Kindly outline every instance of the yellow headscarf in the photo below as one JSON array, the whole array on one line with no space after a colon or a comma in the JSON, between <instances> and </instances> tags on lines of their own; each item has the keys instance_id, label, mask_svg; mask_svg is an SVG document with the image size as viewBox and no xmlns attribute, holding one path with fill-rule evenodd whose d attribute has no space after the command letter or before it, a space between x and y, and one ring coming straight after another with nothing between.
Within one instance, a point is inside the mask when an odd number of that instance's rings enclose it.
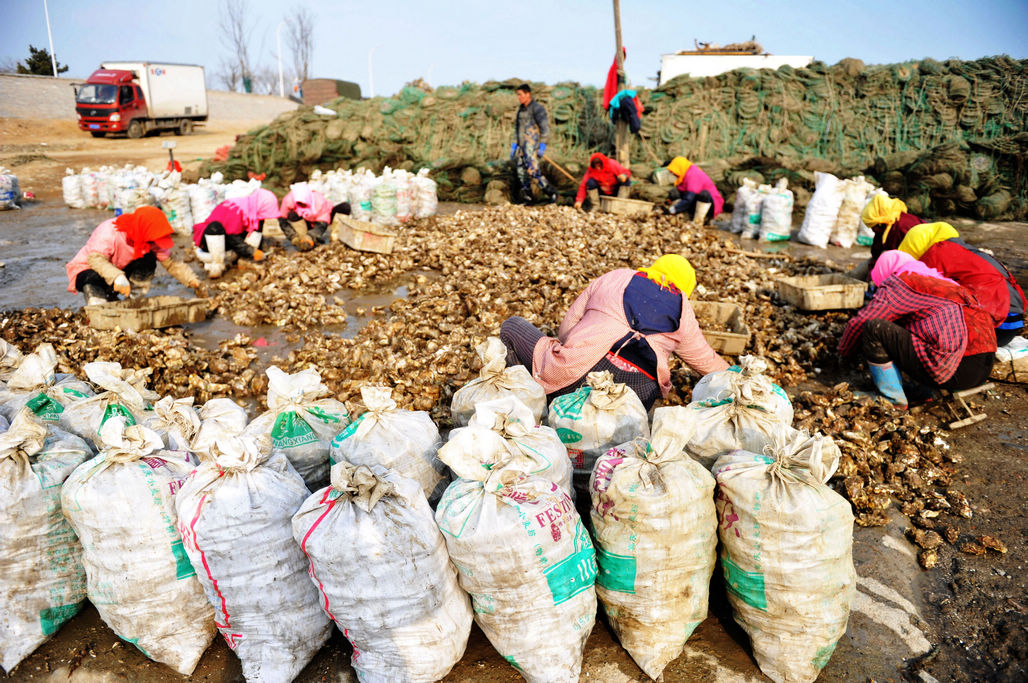
<instances>
[{"instance_id":1,"label":"yellow headscarf","mask_svg":"<svg viewBox=\"0 0 1028 683\"><path fill-rule=\"evenodd\" d=\"M676 185L681 184L686 173L693 164L689 160L682 156L678 156L673 158L666 168L676 176Z\"/></svg>"},{"instance_id":2,"label":"yellow headscarf","mask_svg":"<svg viewBox=\"0 0 1028 683\"><path fill-rule=\"evenodd\" d=\"M637 269L641 272L645 273L649 279L663 286L669 283L674 285L688 298L695 288L697 282L695 271L687 259L677 254L668 254L658 258L651 267Z\"/></svg>"},{"instance_id":3,"label":"yellow headscarf","mask_svg":"<svg viewBox=\"0 0 1028 683\"><path fill-rule=\"evenodd\" d=\"M872 199L864 208L861 215L862 222L869 227L880 225L886 226L882 236L883 242L889 231L901 214L907 212L907 208L904 202L895 198L891 198L883 194L879 193L874 195Z\"/></svg>"},{"instance_id":4,"label":"yellow headscarf","mask_svg":"<svg viewBox=\"0 0 1028 683\"><path fill-rule=\"evenodd\" d=\"M898 249L911 255L916 259L920 259L930 247L939 242L959 237L958 231L946 222L936 222L917 225L911 228L905 236Z\"/></svg>"}]
</instances>

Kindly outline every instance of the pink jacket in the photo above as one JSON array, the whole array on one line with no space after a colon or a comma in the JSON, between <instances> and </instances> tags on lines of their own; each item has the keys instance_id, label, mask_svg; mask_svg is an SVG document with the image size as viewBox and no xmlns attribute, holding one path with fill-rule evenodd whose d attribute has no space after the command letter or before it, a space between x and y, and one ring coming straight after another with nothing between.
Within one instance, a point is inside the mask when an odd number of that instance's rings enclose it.
<instances>
[{"instance_id":1,"label":"pink jacket","mask_svg":"<svg viewBox=\"0 0 1028 683\"><path fill-rule=\"evenodd\" d=\"M695 164L692 164L686 172L682 181L676 188L682 192L691 192L698 193L704 190L709 192L713 200L713 204L711 218L718 215L722 212L724 201L715 184L705 172Z\"/></svg>"},{"instance_id":2,"label":"pink jacket","mask_svg":"<svg viewBox=\"0 0 1028 683\"><path fill-rule=\"evenodd\" d=\"M236 235L250 232L245 229L243 216L240 208L229 200L226 200L216 206L206 220L193 226L193 241L196 246L200 246L207 227L211 222L218 222L223 226L226 235Z\"/></svg>"},{"instance_id":3,"label":"pink jacket","mask_svg":"<svg viewBox=\"0 0 1028 683\"><path fill-rule=\"evenodd\" d=\"M134 247L128 243L125 233L117 230L115 226L115 219L113 218L98 225L91 234L86 243L66 266L66 270L69 280L68 291L73 293L77 292L75 282L78 274L89 269L88 259L89 253L102 253L116 267L123 270L133 259ZM156 250L157 260L162 261L169 259L171 253L170 250Z\"/></svg>"},{"instance_id":4,"label":"pink jacket","mask_svg":"<svg viewBox=\"0 0 1028 683\"><path fill-rule=\"evenodd\" d=\"M307 189L309 197L296 196L304 191L300 189L295 189L284 196L282 201L280 214L281 218L287 218L290 212L294 211L307 221L312 222L329 222L331 218L332 204L319 192ZM298 200L307 206L298 206Z\"/></svg>"},{"instance_id":5,"label":"pink jacket","mask_svg":"<svg viewBox=\"0 0 1028 683\"><path fill-rule=\"evenodd\" d=\"M637 271L630 269L619 269L607 273L592 281L575 301L562 321L557 338L544 337L537 342L533 354L533 375L548 394L565 387L581 378L599 362L617 341L632 331L624 312L623 301L625 289ZM672 387L668 362L671 352L675 353L693 369L703 375L730 367L709 345L703 336L687 298L683 297L680 325L676 332L647 335L646 339L656 355L658 363L658 380L662 395L666 396Z\"/></svg>"}]
</instances>

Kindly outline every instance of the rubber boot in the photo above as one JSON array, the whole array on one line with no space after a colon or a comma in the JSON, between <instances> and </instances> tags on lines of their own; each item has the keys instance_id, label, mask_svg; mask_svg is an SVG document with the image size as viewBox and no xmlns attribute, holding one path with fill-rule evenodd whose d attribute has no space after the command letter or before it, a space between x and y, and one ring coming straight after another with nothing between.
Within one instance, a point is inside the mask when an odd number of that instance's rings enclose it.
<instances>
[{"instance_id":1,"label":"rubber boot","mask_svg":"<svg viewBox=\"0 0 1028 683\"><path fill-rule=\"evenodd\" d=\"M148 293L152 283L153 275L145 278L129 278L130 286L131 286L130 299L137 299L144 298Z\"/></svg>"},{"instance_id":2,"label":"rubber boot","mask_svg":"<svg viewBox=\"0 0 1028 683\"><path fill-rule=\"evenodd\" d=\"M598 211L600 206L600 197L598 189L588 189L587 194L590 204L590 210L594 211Z\"/></svg>"},{"instance_id":3,"label":"rubber boot","mask_svg":"<svg viewBox=\"0 0 1028 683\"><path fill-rule=\"evenodd\" d=\"M107 303L108 299L105 290L98 286L93 284L86 284L83 286L82 293L85 298L86 305L102 305Z\"/></svg>"},{"instance_id":4,"label":"rubber boot","mask_svg":"<svg viewBox=\"0 0 1028 683\"><path fill-rule=\"evenodd\" d=\"M617 194L617 198L629 198L630 194L630 185L626 183L618 187Z\"/></svg>"},{"instance_id":5,"label":"rubber boot","mask_svg":"<svg viewBox=\"0 0 1028 683\"><path fill-rule=\"evenodd\" d=\"M530 190L527 188L522 187L519 192L518 197L518 203L522 204L526 206L531 205L534 200L533 196Z\"/></svg>"},{"instance_id":6,"label":"rubber boot","mask_svg":"<svg viewBox=\"0 0 1028 683\"><path fill-rule=\"evenodd\" d=\"M697 201L695 206L693 220L693 221L702 226L711 207L711 203Z\"/></svg>"},{"instance_id":7,"label":"rubber boot","mask_svg":"<svg viewBox=\"0 0 1028 683\"><path fill-rule=\"evenodd\" d=\"M213 235L207 234L205 238L208 252L211 258L209 263L205 263L204 267L211 279L216 279L221 277L225 270L225 235Z\"/></svg>"},{"instance_id":8,"label":"rubber boot","mask_svg":"<svg viewBox=\"0 0 1028 683\"><path fill-rule=\"evenodd\" d=\"M908 408L908 401L903 388L901 372L895 366L893 362L889 361L883 364L868 363L872 379L878 391L892 402L897 408Z\"/></svg>"}]
</instances>

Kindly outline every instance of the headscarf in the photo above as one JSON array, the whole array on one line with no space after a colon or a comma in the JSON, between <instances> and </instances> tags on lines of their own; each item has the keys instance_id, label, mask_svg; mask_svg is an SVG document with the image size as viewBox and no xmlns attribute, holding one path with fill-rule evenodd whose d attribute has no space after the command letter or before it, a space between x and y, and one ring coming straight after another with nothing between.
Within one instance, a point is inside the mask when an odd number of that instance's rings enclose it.
<instances>
[{"instance_id":1,"label":"headscarf","mask_svg":"<svg viewBox=\"0 0 1028 683\"><path fill-rule=\"evenodd\" d=\"M676 185L681 184L686 174L693 164L689 160L682 156L678 156L673 158L666 168L676 176Z\"/></svg>"},{"instance_id":2,"label":"headscarf","mask_svg":"<svg viewBox=\"0 0 1028 683\"><path fill-rule=\"evenodd\" d=\"M589 161L589 167L592 168L596 161L601 161L601 167L605 167L608 159L604 154L597 152L591 155Z\"/></svg>"},{"instance_id":3,"label":"headscarf","mask_svg":"<svg viewBox=\"0 0 1028 683\"><path fill-rule=\"evenodd\" d=\"M901 214L907 212L907 208L904 202L896 198L890 198L887 194L877 193L872 198L865 206L862 211L861 218L865 225L872 227L880 225L890 227L897 221Z\"/></svg>"},{"instance_id":4,"label":"headscarf","mask_svg":"<svg viewBox=\"0 0 1028 683\"><path fill-rule=\"evenodd\" d=\"M301 205L305 207L312 207L314 199L313 191L306 182L300 182L291 186L291 189L294 201L297 205Z\"/></svg>"},{"instance_id":5,"label":"headscarf","mask_svg":"<svg viewBox=\"0 0 1028 683\"><path fill-rule=\"evenodd\" d=\"M151 243L159 249L170 250L174 244L171 236L173 229L163 212L158 208L151 206L141 206L131 213L122 215L114 219L116 229L125 234L128 242L134 248L133 261L153 250Z\"/></svg>"},{"instance_id":6,"label":"headscarf","mask_svg":"<svg viewBox=\"0 0 1028 683\"><path fill-rule=\"evenodd\" d=\"M228 201L240 210L243 218L243 222L247 232L251 232L257 229L260 221L272 218L277 218L279 215L278 200L270 190L264 189L259 189L250 195Z\"/></svg>"},{"instance_id":7,"label":"headscarf","mask_svg":"<svg viewBox=\"0 0 1028 683\"><path fill-rule=\"evenodd\" d=\"M892 275L899 275L903 273L913 273L946 281L958 286L960 284L944 276L937 270L917 260L908 253L897 250L889 250L881 254L871 272L871 279L875 286L879 286Z\"/></svg>"},{"instance_id":8,"label":"headscarf","mask_svg":"<svg viewBox=\"0 0 1028 683\"><path fill-rule=\"evenodd\" d=\"M933 245L946 240L959 237L958 231L946 222L935 222L916 225L908 231L898 249L911 255L916 259L920 259L928 250Z\"/></svg>"},{"instance_id":9,"label":"headscarf","mask_svg":"<svg viewBox=\"0 0 1028 683\"><path fill-rule=\"evenodd\" d=\"M696 287L696 275L694 269L686 258L677 254L669 254L659 257L649 268L639 268L638 270L646 274L649 279L663 286L669 283L677 287L687 299Z\"/></svg>"}]
</instances>

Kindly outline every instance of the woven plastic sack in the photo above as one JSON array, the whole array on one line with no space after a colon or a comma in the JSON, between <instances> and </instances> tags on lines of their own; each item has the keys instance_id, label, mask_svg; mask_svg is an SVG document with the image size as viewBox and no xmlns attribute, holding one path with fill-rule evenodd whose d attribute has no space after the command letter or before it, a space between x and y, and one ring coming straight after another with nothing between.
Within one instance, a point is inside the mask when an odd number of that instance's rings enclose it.
<instances>
[{"instance_id":1,"label":"woven plastic sack","mask_svg":"<svg viewBox=\"0 0 1028 683\"><path fill-rule=\"evenodd\" d=\"M749 197L757 191L757 184L752 178L743 178L742 183L739 187L736 193L730 227L730 232L738 234L742 233L749 227L749 206L748 201Z\"/></svg>"},{"instance_id":2,"label":"woven plastic sack","mask_svg":"<svg viewBox=\"0 0 1028 683\"><path fill-rule=\"evenodd\" d=\"M147 418L143 424L157 433L168 448L172 450L191 450L191 444L202 422L193 406L193 397L176 399L169 396L162 398L153 404L152 416Z\"/></svg>"},{"instance_id":3,"label":"woven plastic sack","mask_svg":"<svg viewBox=\"0 0 1028 683\"><path fill-rule=\"evenodd\" d=\"M5 387L0 387L0 413L10 420L25 406L38 418L50 424L61 425L63 429L76 433L63 418L66 406L91 397L95 394L89 385L69 375L56 373L57 363L56 352L50 343L39 344L34 352L22 357L16 369L9 376Z\"/></svg>"},{"instance_id":4,"label":"woven plastic sack","mask_svg":"<svg viewBox=\"0 0 1028 683\"><path fill-rule=\"evenodd\" d=\"M764 200L772 191L771 186L766 184L760 184L755 192L747 194L744 200L747 214L747 224L742 233L742 237L748 239L757 239L760 235L762 211Z\"/></svg>"},{"instance_id":5,"label":"woven plastic sack","mask_svg":"<svg viewBox=\"0 0 1028 683\"><path fill-rule=\"evenodd\" d=\"M444 450L448 450L458 467L451 466L456 476L473 480L481 469L494 467L498 464L546 479L571 493L572 477L572 465L566 448L554 429L535 424L530 410L514 396L508 396L479 404L467 427L451 430L447 443L440 449L440 459Z\"/></svg>"},{"instance_id":6,"label":"woven plastic sack","mask_svg":"<svg viewBox=\"0 0 1028 683\"><path fill-rule=\"evenodd\" d=\"M476 351L483 365L478 378L473 379L455 392L451 402L451 414L456 426L466 426L474 413L476 404L510 395L514 396L531 409L536 423L542 423L546 415L547 402L545 390L533 379L529 370L521 365L506 367L507 348L499 338L489 337L485 342L478 345Z\"/></svg>"},{"instance_id":7,"label":"woven plastic sack","mask_svg":"<svg viewBox=\"0 0 1028 683\"><path fill-rule=\"evenodd\" d=\"M356 419L331 442L330 461L332 465L344 461L353 465L383 466L417 482L421 487L429 503L433 505L438 501L449 482L445 474L445 467L437 456L442 442L438 428L426 411L398 410L388 387L361 387L361 395L367 410Z\"/></svg>"},{"instance_id":8,"label":"woven plastic sack","mask_svg":"<svg viewBox=\"0 0 1028 683\"><path fill-rule=\"evenodd\" d=\"M123 416L108 420L100 430L105 447L96 458L79 466L66 481L61 496L64 513L82 542L88 596L107 625L121 638L131 643L152 660L166 664L183 675L190 674L215 635L214 615L183 548L183 542L176 525L175 494L196 463L188 453L163 450L159 435L140 425L129 425Z\"/></svg>"},{"instance_id":9,"label":"woven plastic sack","mask_svg":"<svg viewBox=\"0 0 1028 683\"><path fill-rule=\"evenodd\" d=\"M218 438L211 460L203 462L190 476L178 494L179 526L189 558L196 571L210 604L214 606L216 625L227 643L239 658L246 681L292 681L329 638L333 626L319 604L319 596L308 575L308 562L292 535L291 518L311 493L283 453L274 450L266 459L261 453L267 450L250 436Z\"/></svg>"},{"instance_id":10,"label":"woven plastic sack","mask_svg":"<svg viewBox=\"0 0 1028 683\"><path fill-rule=\"evenodd\" d=\"M190 210L194 223L201 223L207 220L210 215L219 202L217 189L208 179L201 179L195 184L187 185L187 189L190 205Z\"/></svg>"},{"instance_id":11,"label":"woven plastic sack","mask_svg":"<svg viewBox=\"0 0 1028 683\"><path fill-rule=\"evenodd\" d=\"M707 615L710 582L716 559L717 519L713 496L714 477L683 451L690 437L695 416L682 406L658 408L655 412L652 440L640 439L610 450L598 460L590 485L592 522L597 548L597 595L621 644L650 678L659 680L666 665L680 655L686 640Z\"/></svg>"},{"instance_id":12,"label":"woven plastic sack","mask_svg":"<svg viewBox=\"0 0 1028 683\"><path fill-rule=\"evenodd\" d=\"M371 201L372 209L371 222L387 226L396 226L400 224L397 215L397 188L390 173L379 178L373 188Z\"/></svg>"},{"instance_id":13,"label":"woven plastic sack","mask_svg":"<svg viewBox=\"0 0 1028 683\"><path fill-rule=\"evenodd\" d=\"M396 220L401 224L406 224L411 220L413 213L413 201L414 203L413 190L409 174L405 171L400 170L393 172L392 181L396 189Z\"/></svg>"},{"instance_id":14,"label":"woven plastic sack","mask_svg":"<svg viewBox=\"0 0 1028 683\"><path fill-rule=\"evenodd\" d=\"M81 439L35 420L27 410L22 410L8 430L5 419L0 426L0 614L0 667L9 672L78 612L86 596L85 575L81 562L82 549L77 537L62 513L60 501L61 486L74 469L93 455L90 446Z\"/></svg>"},{"instance_id":15,"label":"woven plastic sack","mask_svg":"<svg viewBox=\"0 0 1028 683\"><path fill-rule=\"evenodd\" d=\"M438 202L436 182L427 176L429 169L423 167L411 181L413 193L413 213L415 218L425 218L436 214Z\"/></svg>"},{"instance_id":16,"label":"woven plastic sack","mask_svg":"<svg viewBox=\"0 0 1028 683\"><path fill-rule=\"evenodd\" d=\"M103 208L100 204L98 181L98 173L88 168L83 168L79 176L80 180L82 200L86 208Z\"/></svg>"},{"instance_id":17,"label":"woven plastic sack","mask_svg":"<svg viewBox=\"0 0 1028 683\"><path fill-rule=\"evenodd\" d=\"M332 441L350 423L344 403L326 397L330 391L321 381L320 374L313 368L289 375L274 365L265 371L269 379L267 401L269 410L250 423L244 432L257 437L270 436L272 448L283 451L309 488L316 490L327 484L329 476L329 453Z\"/></svg>"},{"instance_id":18,"label":"woven plastic sack","mask_svg":"<svg viewBox=\"0 0 1028 683\"><path fill-rule=\"evenodd\" d=\"M0 167L0 210L15 209L20 209L21 193L17 176L13 174L10 170Z\"/></svg>"},{"instance_id":19,"label":"woven plastic sack","mask_svg":"<svg viewBox=\"0 0 1028 683\"><path fill-rule=\"evenodd\" d=\"M755 658L763 673L775 681L813 682L829 659L839 639L845 632L856 579L852 558L853 516L850 503L821 482L821 478L808 468L810 449L803 448L808 436L794 431L765 449L763 454L739 451L720 457L713 470L718 486L717 505L721 546L721 564L735 620L749 635Z\"/></svg>"},{"instance_id":20,"label":"woven plastic sack","mask_svg":"<svg viewBox=\"0 0 1028 683\"><path fill-rule=\"evenodd\" d=\"M835 225L838 213L844 197L844 188L842 182L832 174L815 171L815 191L807 206L803 221L797 239L802 242L822 248L826 247Z\"/></svg>"},{"instance_id":21,"label":"woven plastic sack","mask_svg":"<svg viewBox=\"0 0 1028 683\"><path fill-rule=\"evenodd\" d=\"M23 355L18 348L2 339L0 339L0 388L1 390L11 376L17 369L21 362Z\"/></svg>"},{"instance_id":22,"label":"woven plastic sack","mask_svg":"<svg viewBox=\"0 0 1028 683\"><path fill-rule=\"evenodd\" d=\"M567 491L550 481L524 473L513 464L496 463L490 468L482 467L474 455L444 448L440 455L453 470L474 474L474 479L458 479L448 486L435 515L446 542L450 557L457 568L461 587L471 596L475 620L495 649L531 683L570 683L578 681L586 642L594 624L596 613L595 575L597 567L592 543Z\"/></svg>"},{"instance_id":23,"label":"woven plastic sack","mask_svg":"<svg viewBox=\"0 0 1028 683\"><path fill-rule=\"evenodd\" d=\"M851 247L856 240L861 222L861 213L866 203L867 194L873 189L872 185L866 181L862 175L852 179L843 181L844 190L843 197L830 238L830 243L847 248Z\"/></svg>"},{"instance_id":24,"label":"woven plastic sack","mask_svg":"<svg viewBox=\"0 0 1028 683\"><path fill-rule=\"evenodd\" d=\"M67 168L65 174L62 178L62 190L63 200L68 207L79 209L87 208L82 195L81 179L71 168Z\"/></svg>"},{"instance_id":25,"label":"woven plastic sack","mask_svg":"<svg viewBox=\"0 0 1028 683\"><path fill-rule=\"evenodd\" d=\"M418 483L381 467L354 466L344 462L333 466L330 487L312 494L292 518L293 535L310 562L310 578L322 597L321 605L353 647L352 664L361 681L431 682L444 678L465 653L473 618L469 601L459 584L442 536Z\"/></svg>"},{"instance_id":26,"label":"woven plastic sack","mask_svg":"<svg viewBox=\"0 0 1028 683\"><path fill-rule=\"evenodd\" d=\"M611 448L638 438L648 438L650 434L648 414L637 394L625 384L615 382L610 371L589 372L586 384L574 392L557 397L549 404L548 423L554 429L565 446L573 468L573 483L577 492L588 495L589 483L596 460Z\"/></svg>"},{"instance_id":27,"label":"woven plastic sack","mask_svg":"<svg viewBox=\"0 0 1028 683\"><path fill-rule=\"evenodd\" d=\"M351 216L356 220L367 221L371 221L372 217L372 196L375 184L375 180L374 175L369 172L365 171L354 178L354 183L351 185L350 192Z\"/></svg>"},{"instance_id":28,"label":"woven plastic sack","mask_svg":"<svg viewBox=\"0 0 1028 683\"><path fill-rule=\"evenodd\" d=\"M140 424L153 415L151 403L161 397L145 386L152 369L126 369L116 362L93 362L82 365L82 370L93 384L103 390L95 395L69 404L61 415L60 427L93 442L97 449L103 448L100 432L103 425L113 417L124 417L128 425Z\"/></svg>"},{"instance_id":29,"label":"woven plastic sack","mask_svg":"<svg viewBox=\"0 0 1028 683\"><path fill-rule=\"evenodd\" d=\"M244 432L249 420L246 411L232 400L227 398L216 398L210 400L199 408L197 412L200 422L189 448L202 460L210 457L211 449L219 438L238 436Z\"/></svg>"},{"instance_id":30,"label":"woven plastic sack","mask_svg":"<svg viewBox=\"0 0 1028 683\"><path fill-rule=\"evenodd\" d=\"M771 192L764 197L761 210L759 240L772 242L789 240L791 236L792 222L792 214L794 203L794 196L792 191L787 188L787 178L781 178Z\"/></svg>"}]
</instances>

